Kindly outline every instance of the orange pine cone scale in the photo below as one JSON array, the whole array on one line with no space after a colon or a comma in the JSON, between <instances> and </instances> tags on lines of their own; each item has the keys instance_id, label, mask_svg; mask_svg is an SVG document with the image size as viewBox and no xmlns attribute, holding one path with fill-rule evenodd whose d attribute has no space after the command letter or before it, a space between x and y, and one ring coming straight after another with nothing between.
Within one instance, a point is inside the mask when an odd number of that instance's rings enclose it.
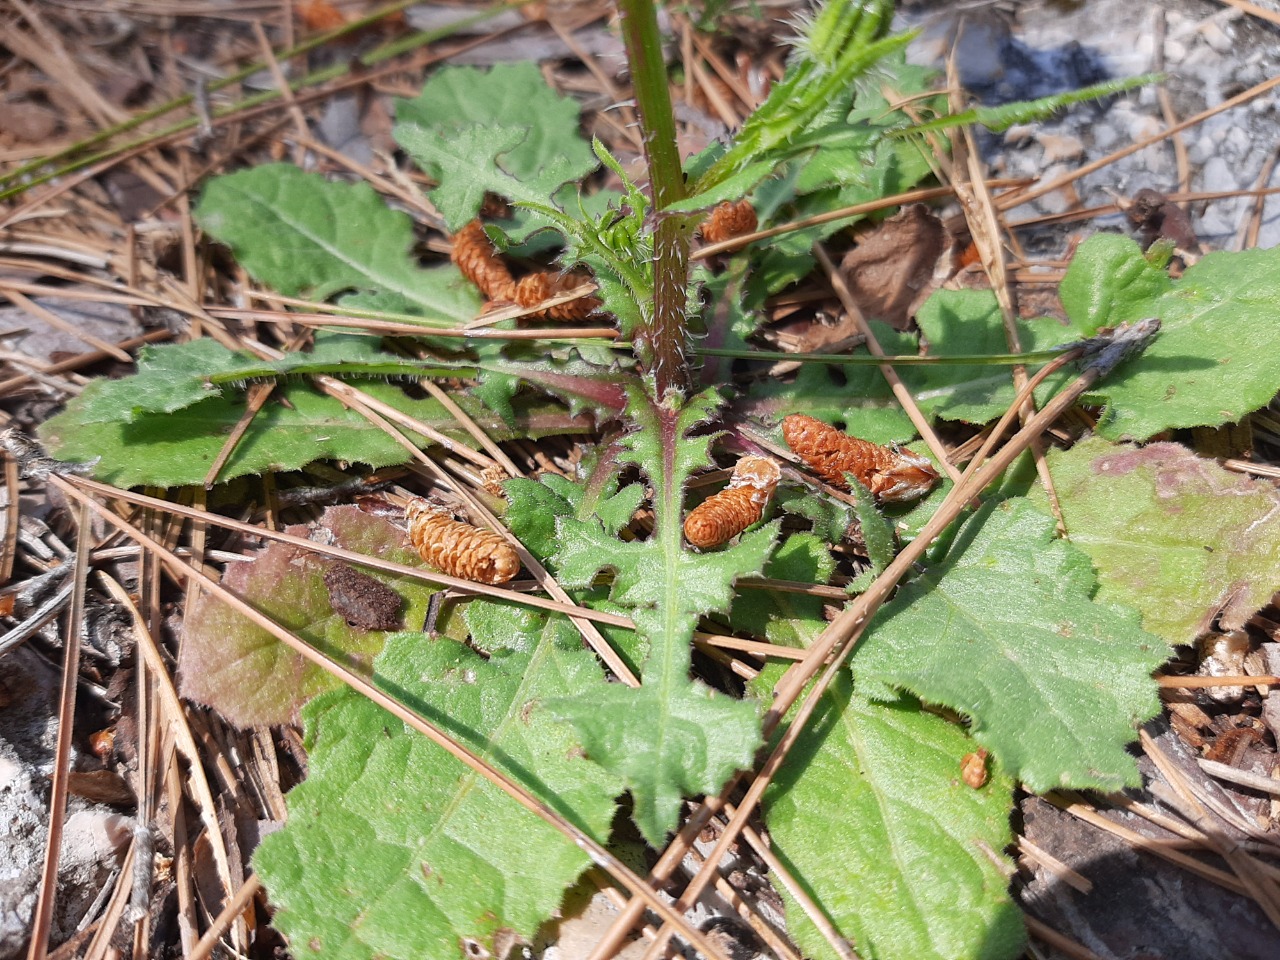
<instances>
[{"instance_id":1,"label":"orange pine cone scale","mask_svg":"<svg viewBox=\"0 0 1280 960\"><path fill-rule=\"evenodd\" d=\"M975 752L964 755L961 761L961 778L970 789L979 789L986 784L989 778L989 773L987 768L988 750L980 748Z\"/></svg>"},{"instance_id":2,"label":"orange pine cone scale","mask_svg":"<svg viewBox=\"0 0 1280 960\"><path fill-rule=\"evenodd\" d=\"M775 489L780 477L780 469L776 462L766 457L746 456L737 463L727 488L713 495L692 511L686 519L684 526L685 537L690 544L700 549L707 549L724 543L761 519L764 510Z\"/></svg>"},{"instance_id":3,"label":"orange pine cone scale","mask_svg":"<svg viewBox=\"0 0 1280 960\"><path fill-rule=\"evenodd\" d=\"M753 206L747 199L736 201L723 201L715 207L700 228L703 240L710 244L718 243L754 232L758 224L757 216Z\"/></svg>"},{"instance_id":4,"label":"orange pine cone scale","mask_svg":"<svg viewBox=\"0 0 1280 960\"><path fill-rule=\"evenodd\" d=\"M424 499L419 498L409 502L405 509L411 542L424 561L450 576L492 585L505 583L514 578L521 566L519 558L512 546L497 533L454 520L446 510L435 506Z\"/></svg>"},{"instance_id":5,"label":"orange pine cone scale","mask_svg":"<svg viewBox=\"0 0 1280 960\"><path fill-rule=\"evenodd\" d=\"M940 476L927 459L896 446L886 447L850 436L810 416L795 413L782 421L783 436L789 447L816 473L833 486L843 490L849 490L844 474L851 474L881 502L905 502L922 496L934 486Z\"/></svg>"},{"instance_id":6,"label":"orange pine cone scale","mask_svg":"<svg viewBox=\"0 0 1280 960\"><path fill-rule=\"evenodd\" d=\"M560 296L590 281L587 275L576 271L560 274L549 271L544 271L526 275L516 284L510 298L521 307L534 307L548 299ZM600 306L600 300L594 296L585 296L571 301L546 308L534 314L535 318L559 321L575 321L584 319Z\"/></svg>"},{"instance_id":7,"label":"orange pine cone scale","mask_svg":"<svg viewBox=\"0 0 1280 960\"><path fill-rule=\"evenodd\" d=\"M510 271L497 254L479 219L469 222L454 235L452 241L451 259L463 275L476 286L485 297L491 300L511 300L515 284Z\"/></svg>"}]
</instances>

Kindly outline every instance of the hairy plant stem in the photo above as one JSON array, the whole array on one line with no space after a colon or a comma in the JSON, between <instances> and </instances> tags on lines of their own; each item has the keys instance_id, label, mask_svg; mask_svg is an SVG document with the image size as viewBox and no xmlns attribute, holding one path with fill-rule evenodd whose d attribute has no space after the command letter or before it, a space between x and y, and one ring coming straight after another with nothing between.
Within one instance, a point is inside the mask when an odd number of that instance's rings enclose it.
<instances>
[{"instance_id":1,"label":"hairy plant stem","mask_svg":"<svg viewBox=\"0 0 1280 960\"><path fill-rule=\"evenodd\" d=\"M652 208L656 223L654 230L654 298L648 326L637 335L638 358L652 388L654 398L661 402L673 388L686 397L690 383L686 353L688 335L685 315L689 266L689 236L691 229L688 217L664 216L664 209L686 197L686 188L676 143L676 132L654 0L618 0L623 36L631 71L644 149L649 172Z\"/></svg>"}]
</instances>

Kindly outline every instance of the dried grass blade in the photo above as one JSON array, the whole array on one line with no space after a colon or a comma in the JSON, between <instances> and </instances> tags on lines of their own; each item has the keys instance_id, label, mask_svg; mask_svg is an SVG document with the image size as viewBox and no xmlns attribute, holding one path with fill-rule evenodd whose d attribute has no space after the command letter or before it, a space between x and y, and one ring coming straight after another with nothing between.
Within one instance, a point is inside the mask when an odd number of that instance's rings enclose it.
<instances>
[{"instance_id":1,"label":"dried grass blade","mask_svg":"<svg viewBox=\"0 0 1280 960\"><path fill-rule=\"evenodd\" d=\"M218 452L204 478L203 485L207 488L213 486L223 467L230 458L243 436L275 389L276 383L253 384L249 391L244 410Z\"/></svg>"},{"instance_id":2,"label":"dried grass blade","mask_svg":"<svg viewBox=\"0 0 1280 960\"><path fill-rule=\"evenodd\" d=\"M453 589L467 595L482 596L515 604L631 629L635 626L629 618L533 596L528 596L517 591L493 587L435 573L422 568L393 563L353 551L320 543L213 514L207 513L167 501L138 494L82 478L60 477L58 482L82 493L153 508L243 533L252 537L287 543L298 548L374 569ZM172 553L165 560L177 577L189 575L195 568ZM124 520L111 514L117 526ZM145 538L143 542L152 543L151 538Z\"/></svg>"},{"instance_id":3,"label":"dried grass blade","mask_svg":"<svg viewBox=\"0 0 1280 960\"><path fill-rule=\"evenodd\" d=\"M184 778L188 793L205 828L224 895L231 898L236 878L231 877L229 856L218 819L216 802L204 771L203 759L186 718L185 712L161 653L145 620L126 590L112 577L100 573L100 582L113 598L131 616L135 641L142 660L142 666L152 682L164 719L165 729L172 735L176 752L186 760L190 773ZM147 542L139 541L145 550L148 546Z\"/></svg>"},{"instance_id":4,"label":"dried grass blade","mask_svg":"<svg viewBox=\"0 0 1280 960\"><path fill-rule=\"evenodd\" d=\"M187 960L208 960L219 943L222 935L247 908L252 900L262 889L261 882L256 873L251 873L233 896L226 904L196 945L187 955Z\"/></svg>"},{"instance_id":5,"label":"dried grass blade","mask_svg":"<svg viewBox=\"0 0 1280 960\"><path fill-rule=\"evenodd\" d=\"M702 247L690 254L690 260L700 260L738 249L756 241L807 228L816 225L906 204L949 197L954 194L951 186L931 188L923 188L888 197L840 208L821 214L795 221ZM1027 181L1003 179L989 182L992 188L1024 185Z\"/></svg>"},{"instance_id":6,"label":"dried grass blade","mask_svg":"<svg viewBox=\"0 0 1280 960\"><path fill-rule=\"evenodd\" d=\"M12 577L17 548L20 514L20 479L18 462L8 450L0 450L0 460L3 464L4 492L4 527L0 537L0 585L8 584Z\"/></svg>"},{"instance_id":7,"label":"dried grass blade","mask_svg":"<svg viewBox=\"0 0 1280 960\"><path fill-rule=\"evenodd\" d=\"M748 826L742 830L742 837L769 869L771 876L786 888L791 897L796 901L841 960L859 960L848 941L838 933L829 917L812 898L755 830ZM732 805L726 804L725 810L732 816L736 811Z\"/></svg>"},{"instance_id":8,"label":"dried grass blade","mask_svg":"<svg viewBox=\"0 0 1280 960\"><path fill-rule=\"evenodd\" d=\"M36 317L52 327L70 335L94 347L99 351L125 363L132 363L132 357L126 352L115 345L83 330L58 315L53 311L35 302L22 293L4 284L0 284L0 293L30 315Z\"/></svg>"},{"instance_id":9,"label":"dried grass blade","mask_svg":"<svg viewBox=\"0 0 1280 960\"><path fill-rule=\"evenodd\" d=\"M963 125L953 143L956 161L952 167L958 199L999 306L1008 351L1022 353L1013 289L1005 262L1001 224L985 179L982 162L969 125ZM1040 481L1046 492L1060 535L1065 536L1067 531L1053 480L1049 471L1042 441L1038 439L1031 444L1030 449ZM1019 418L1024 425L1035 412L1034 394L1025 390L1028 380L1026 366L1019 364L1012 368L1013 387L1026 395L1019 406ZM951 104L952 110L961 111L964 106L959 95L959 78L954 51L947 64L949 86L953 89Z\"/></svg>"},{"instance_id":10,"label":"dried grass blade","mask_svg":"<svg viewBox=\"0 0 1280 960\"><path fill-rule=\"evenodd\" d=\"M519 477L523 475L521 470L472 418L443 390L430 379L423 379L418 382L428 394L439 402L455 419L480 445L491 458L511 477Z\"/></svg>"},{"instance_id":11,"label":"dried grass blade","mask_svg":"<svg viewBox=\"0 0 1280 960\"><path fill-rule=\"evenodd\" d=\"M1272 878L1264 873L1252 856L1240 848L1238 842L1212 823L1209 812L1201 802L1184 775L1144 728L1139 733L1143 749L1160 770L1168 783L1180 796L1186 813L1204 834L1213 847L1227 862L1239 879L1246 892L1262 909L1274 926L1280 929L1280 889Z\"/></svg>"},{"instance_id":12,"label":"dried grass blade","mask_svg":"<svg viewBox=\"0 0 1280 960\"><path fill-rule=\"evenodd\" d=\"M43 960L47 950L56 896L57 877L68 790L68 778L78 685L81 625L84 621L87 574L92 540L90 506L86 501L81 501L77 526L77 550L75 560L74 587L67 626L63 636L64 654L58 716L58 723L49 809L48 833L39 893L32 921L32 935L28 950L29 960Z\"/></svg>"}]
</instances>

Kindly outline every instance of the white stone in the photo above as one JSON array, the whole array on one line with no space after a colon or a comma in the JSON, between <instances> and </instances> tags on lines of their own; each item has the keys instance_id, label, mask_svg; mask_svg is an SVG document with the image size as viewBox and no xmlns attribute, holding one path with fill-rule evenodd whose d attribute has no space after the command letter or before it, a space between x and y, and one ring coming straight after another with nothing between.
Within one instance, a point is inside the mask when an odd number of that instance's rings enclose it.
<instances>
[{"instance_id":1,"label":"white stone","mask_svg":"<svg viewBox=\"0 0 1280 960\"><path fill-rule=\"evenodd\" d=\"M1204 165L1201 175L1201 186L1204 191L1209 192L1229 191L1235 189L1239 186L1236 178L1226 160L1220 156L1212 156Z\"/></svg>"},{"instance_id":2,"label":"white stone","mask_svg":"<svg viewBox=\"0 0 1280 960\"><path fill-rule=\"evenodd\" d=\"M1220 54L1226 54L1231 50L1235 42L1215 21L1211 19L1204 22L1199 29L1199 33L1204 40L1212 49Z\"/></svg>"}]
</instances>

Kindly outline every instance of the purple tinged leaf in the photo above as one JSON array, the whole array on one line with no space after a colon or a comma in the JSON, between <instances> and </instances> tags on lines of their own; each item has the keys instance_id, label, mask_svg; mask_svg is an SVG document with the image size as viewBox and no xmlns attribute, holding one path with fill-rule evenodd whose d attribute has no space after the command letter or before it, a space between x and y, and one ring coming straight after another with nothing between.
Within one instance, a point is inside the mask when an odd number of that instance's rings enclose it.
<instances>
[{"instance_id":1,"label":"purple tinged leaf","mask_svg":"<svg viewBox=\"0 0 1280 960\"><path fill-rule=\"evenodd\" d=\"M195 598L186 618L179 665L182 696L213 707L238 726L296 722L299 709L311 697L339 683L213 596L204 592ZM345 655L353 666L367 671L387 634L382 630L354 628L333 608L324 579L333 561L287 544L273 543L247 560L229 565L222 584L253 604L266 615L332 655ZM404 532L385 520L365 514L352 505L328 508L315 529L295 525L286 531L383 559L416 565L420 563ZM379 574L385 584L406 600L404 623L421 623L432 588L423 583Z\"/></svg>"}]
</instances>

